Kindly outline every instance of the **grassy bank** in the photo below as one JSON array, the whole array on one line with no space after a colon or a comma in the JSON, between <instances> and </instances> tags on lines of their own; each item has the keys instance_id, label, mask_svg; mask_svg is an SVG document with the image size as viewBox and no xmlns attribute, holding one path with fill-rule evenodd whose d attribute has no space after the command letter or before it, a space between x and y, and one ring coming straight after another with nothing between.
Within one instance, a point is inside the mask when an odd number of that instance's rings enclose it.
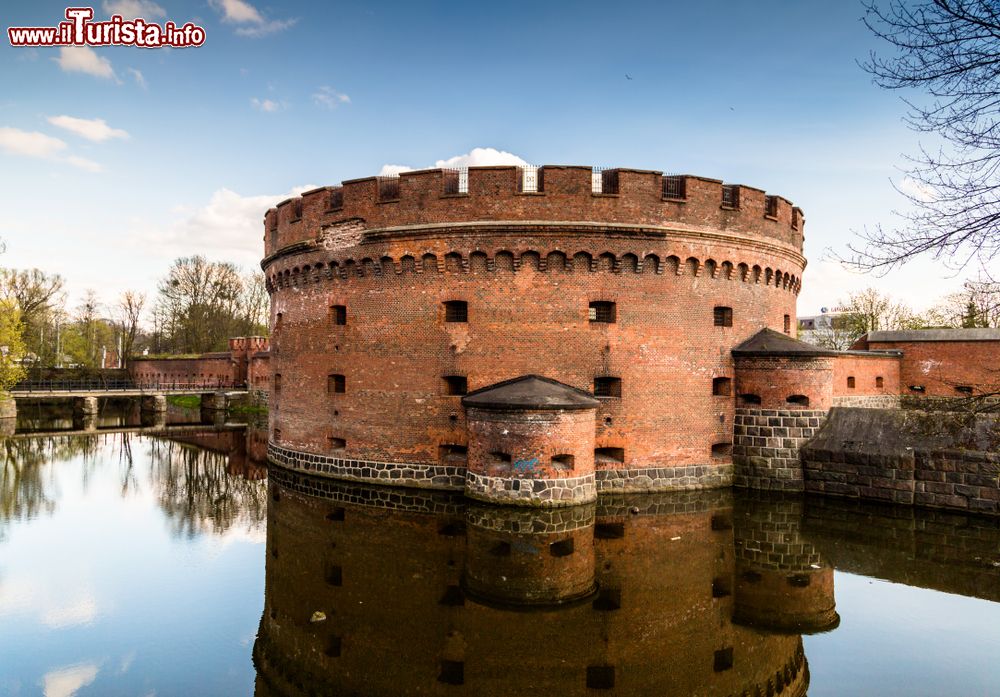
<instances>
[{"instance_id":1,"label":"grassy bank","mask_svg":"<svg viewBox=\"0 0 1000 697\"><path fill-rule=\"evenodd\" d=\"M201 399L200 395L166 395L167 403L173 406L192 409L199 408L201 404Z\"/></svg>"}]
</instances>

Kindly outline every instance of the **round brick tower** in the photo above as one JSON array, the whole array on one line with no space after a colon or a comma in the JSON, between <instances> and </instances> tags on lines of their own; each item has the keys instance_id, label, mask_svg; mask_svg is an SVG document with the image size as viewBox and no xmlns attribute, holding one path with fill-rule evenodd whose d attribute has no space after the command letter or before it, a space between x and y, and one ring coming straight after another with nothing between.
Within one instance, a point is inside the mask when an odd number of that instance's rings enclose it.
<instances>
[{"instance_id":1,"label":"round brick tower","mask_svg":"<svg viewBox=\"0 0 1000 697\"><path fill-rule=\"evenodd\" d=\"M598 402L592 410L575 412L568 422L592 414L593 438L588 457L561 458L555 478L588 477L572 468L592 464L595 490L640 491L728 486L731 482L735 370L730 350L765 327L791 334L802 269L803 215L784 199L755 189L692 176L666 177L659 172L619 169L596 173L589 167L548 166L528 171L513 167L479 167L466 171L432 170L349 181L283 202L265 215L265 271L272 306L270 459L284 466L347 479L443 489L464 489L474 449L464 394L536 375L591 394ZM545 443L548 455L573 454L573 448Z\"/></svg>"}]
</instances>

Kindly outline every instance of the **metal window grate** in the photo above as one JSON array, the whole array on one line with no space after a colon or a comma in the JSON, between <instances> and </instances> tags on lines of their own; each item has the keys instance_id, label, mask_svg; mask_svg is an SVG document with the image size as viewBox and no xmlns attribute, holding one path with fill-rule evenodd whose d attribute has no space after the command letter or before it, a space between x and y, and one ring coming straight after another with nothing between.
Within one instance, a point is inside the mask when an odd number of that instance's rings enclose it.
<instances>
[{"instance_id":1,"label":"metal window grate","mask_svg":"<svg viewBox=\"0 0 1000 697\"><path fill-rule=\"evenodd\" d=\"M619 169L608 169L597 167L592 167L592 193L603 194L619 194Z\"/></svg>"},{"instance_id":2,"label":"metal window grate","mask_svg":"<svg viewBox=\"0 0 1000 697\"><path fill-rule=\"evenodd\" d=\"M539 193L544 191L544 168L540 166L531 165L527 165L522 167L518 167L518 193Z\"/></svg>"},{"instance_id":3,"label":"metal window grate","mask_svg":"<svg viewBox=\"0 0 1000 697\"><path fill-rule=\"evenodd\" d=\"M468 194L468 168L455 168L453 169L442 169L443 193L446 195Z\"/></svg>"},{"instance_id":4,"label":"metal window grate","mask_svg":"<svg viewBox=\"0 0 1000 697\"><path fill-rule=\"evenodd\" d=\"M733 312L731 307L721 306L715 306L713 312L713 316L714 326L731 327L733 322Z\"/></svg>"},{"instance_id":5,"label":"metal window grate","mask_svg":"<svg viewBox=\"0 0 1000 697\"><path fill-rule=\"evenodd\" d=\"M381 202L398 200L400 197L400 179L397 174L392 176L381 176L377 177L378 189L378 200Z\"/></svg>"},{"instance_id":6,"label":"metal window grate","mask_svg":"<svg viewBox=\"0 0 1000 697\"><path fill-rule=\"evenodd\" d=\"M734 209L739 208L739 185L722 185L722 206L725 207Z\"/></svg>"},{"instance_id":7,"label":"metal window grate","mask_svg":"<svg viewBox=\"0 0 1000 697\"><path fill-rule=\"evenodd\" d=\"M663 177L663 197L670 199L682 199L686 198L686 179L682 176L669 175Z\"/></svg>"},{"instance_id":8,"label":"metal window grate","mask_svg":"<svg viewBox=\"0 0 1000 697\"><path fill-rule=\"evenodd\" d=\"M589 303L589 322L600 323L614 323L616 320L616 306L615 302L599 301Z\"/></svg>"},{"instance_id":9,"label":"metal window grate","mask_svg":"<svg viewBox=\"0 0 1000 697\"><path fill-rule=\"evenodd\" d=\"M334 210L341 209L343 206L343 187L337 187L331 189L329 193L328 210Z\"/></svg>"}]
</instances>

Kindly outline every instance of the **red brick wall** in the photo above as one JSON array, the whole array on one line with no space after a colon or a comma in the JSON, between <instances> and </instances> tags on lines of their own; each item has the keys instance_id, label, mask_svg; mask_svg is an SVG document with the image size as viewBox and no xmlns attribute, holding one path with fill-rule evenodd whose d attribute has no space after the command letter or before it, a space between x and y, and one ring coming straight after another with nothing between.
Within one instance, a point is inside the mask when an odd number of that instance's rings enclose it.
<instances>
[{"instance_id":1,"label":"red brick wall","mask_svg":"<svg viewBox=\"0 0 1000 697\"><path fill-rule=\"evenodd\" d=\"M967 385L973 387L975 394L1000 390L1000 342L986 341L924 341L920 342L869 342L870 350L902 350L903 354L900 371L900 393L905 394L917 394L908 389L913 385L925 386L924 396L956 397L963 395L955 390L955 385Z\"/></svg>"},{"instance_id":2,"label":"red brick wall","mask_svg":"<svg viewBox=\"0 0 1000 697\"><path fill-rule=\"evenodd\" d=\"M258 353L251 356L249 360L247 380L250 389L266 392L270 391L271 383L269 353Z\"/></svg>"},{"instance_id":3,"label":"red brick wall","mask_svg":"<svg viewBox=\"0 0 1000 697\"><path fill-rule=\"evenodd\" d=\"M309 452L326 452L328 437L346 438L349 457L395 462L436 463L439 443L461 443L466 427L460 397L444 395L443 375L466 375L469 391L528 373L540 374L589 391L596 375L622 378L622 398L605 401L596 413L596 446L625 448L626 467L710 464L712 443L731 441L733 399L712 396L712 377L734 375L730 349L765 326L782 332L785 314L793 318L801 269L801 219L793 231L790 205L779 200L778 221L765 218L763 192L743 187L740 211L721 210L721 184L689 177L687 204L661 201L659 174L622 171L619 196L592 196L589 169L561 168L545 172L545 195L517 195L513 168L471 169L468 196L441 198L439 171L404 176L399 203L376 203L374 179L345 185L343 210L324 213L330 195L324 190L304 197L302 222L289 222L295 203L280 206L278 244L287 248L264 261L272 301L272 376L281 375L280 395L272 389L271 424L280 428L283 446ZM617 323L589 323L587 303L598 300L617 302ZM469 323L444 323L443 301L467 300ZM712 326L715 305L733 307L733 327ZM327 375L346 375L346 394L327 394ZM347 325L338 327L330 318L330 305L347 306Z\"/></svg>"},{"instance_id":4,"label":"red brick wall","mask_svg":"<svg viewBox=\"0 0 1000 697\"><path fill-rule=\"evenodd\" d=\"M196 358L173 358L153 359L134 357L129 363L128 370L135 383L140 385L171 384L179 384L195 386L213 387L221 384L227 386L234 384L238 379L238 367L229 353L206 354Z\"/></svg>"},{"instance_id":5,"label":"red brick wall","mask_svg":"<svg viewBox=\"0 0 1000 697\"><path fill-rule=\"evenodd\" d=\"M342 184L343 207L330 211L331 187L320 188L295 199L288 199L265 216L265 256L270 256L279 249L298 242L314 240L321 225L359 218L367 229L433 223L501 220L518 221L567 220L654 226L671 226L729 232L771 240L801 251L804 220L801 211L779 196L775 218L765 217L765 192L751 187L739 186L740 208L735 210L721 208L722 181L687 176L685 201L663 200L662 176L659 172L619 169L619 195L594 195L591 191L591 168L547 166L544 170L544 191L540 193L518 194L518 170L513 167L475 167L468 169L468 195L445 196L441 169L404 173L400 178L400 199L393 202L378 202L378 184L374 177L349 181ZM801 266L792 272L800 278Z\"/></svg>"},{"instance_id":6,"label":"red brick wall","mask_svg":"<svg viewBox=\"0 0 1000 697\"><path fill-rule=\"evenodd\" d=\"M827 410L832 406L833 397L832 384L835 360L831 357L748 357L736 359L735 393L738 405L761 409L792 409ZM748 394L758 395L762 402L756 408L741 397ZM788 403L787 398L794 395L802 395L808 398L808 404Z\"/></svg>"},{"instance_id":7,"label":"red brick wall","mask_svg":"<svg viewBox=\"0 0 1000 697\"><path fill-rule=\"evenodd\" d=\"M594 472L594 410L565 411L504 412L470 408L468 416L469 424L469 439L468 466L471 471L489 476L505 476L529 479L544 478L577 477ZM572 469L554 467L551 457L564 454L572 455L574 460ZM511 455L511 463L504 468L491 463L490 452L502 452Z\"/></svg>"},{"instance_id":8,"label":"red brick wall","mask_svg":"<svg viewBox=\"0 0 1000 697\"><path fill-rule=\"evenodd\" d=\"M846 396L879 395L900 395L900 357L891 356L862 356L850 354L843 354L836 357L834 362L833 381L833 393L835 397ZM848 377L854 377L854 388L848 386ZM882 377L882 387L877 386L877 377Z\"/></svg>"}]
</instances>

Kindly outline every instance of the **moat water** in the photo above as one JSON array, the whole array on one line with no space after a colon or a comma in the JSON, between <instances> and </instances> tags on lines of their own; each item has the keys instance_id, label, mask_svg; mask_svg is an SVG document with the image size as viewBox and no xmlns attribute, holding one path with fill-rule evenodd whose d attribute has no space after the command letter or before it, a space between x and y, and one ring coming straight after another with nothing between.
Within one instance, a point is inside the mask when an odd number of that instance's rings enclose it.
<instances>
[{"instance_id":1,"label":"moat water","mask_svg":"<svg viewBox=\"0 0 1000 697\"><path fill-rule=\"evenodd\" d=\"M197 414L176 411L154 432L139 429L138 415L117 412L75 427L71 415L25 414L18 434L0 441L0 695L484 695L999 695L1000 682L1000 521L948 513L797 497L776 498L726 491L601 499L596 505L547 512L515 511L477 505L451 495L356 486L271 470L261 461L265 434L237 426L196 426Z\"/></svg>"}]
</instances>

